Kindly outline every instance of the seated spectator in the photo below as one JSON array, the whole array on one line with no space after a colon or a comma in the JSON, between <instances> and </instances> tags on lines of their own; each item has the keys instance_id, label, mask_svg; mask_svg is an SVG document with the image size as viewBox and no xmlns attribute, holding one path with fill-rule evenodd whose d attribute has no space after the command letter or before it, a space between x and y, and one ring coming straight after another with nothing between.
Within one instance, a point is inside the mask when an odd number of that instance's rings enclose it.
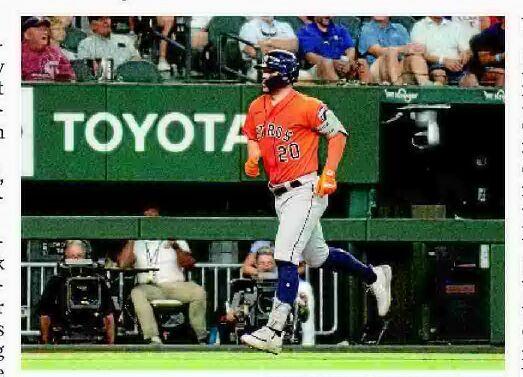
<instances>
[{"instance_id":1,"label":"seated spectator","mask_svg":"<svg viewBox=\"0 0 523 377\"><path fill-rule=\"evenodd\" d=\"M30 17L22 23L22 54L21 58L22 64L22 80L38 80L65 81L74 80L75 76L74 72L68 59L64 56L59 47L50 45L50 28L51 24L48 19L39 17Z\"/></svg>"},{"instance_id":2,"label":"seated spectator","mask_svg":"<svg viewBox=\"0 0 523 377\"><path fill-rule=\"evenodd\" d=\"M250 277L261 279L277 279L277 269L272 244L268 241L256 241L251 245L251 249L243 264L243 275ZM298 294L296 300L300 308L308 313L308 319L302 323L302 345L311 346L315 344L314 297L311 284L301 279L299 279ZM298 272L303 275L305 271L305 262L299 264ZM228 319L231 320L232 313L228 313Z\"/></svg>"},{"instance_id":3,"label":"seated spectator","mask_svg":"<svg viewBox=\"0 0 523 377\"><path fill-rule=\"evenodd\" d=\"M456 23L448 19L438 16L428 16L415 23L411 33L411 42L421 44L425 47L424 57L428 64L429 68L430 76L436 84L440 85L451 84L457 84L461 86L472 86L477 85L477 81L476 76L468 72L468 66L471 56L469 44L468 34L463 32L462 28Z\"/></svg>"},{"instance_id":4,"label":"seated spectator","mask_svg":"<svg viewBox=\"0 0 523 377\"><path fill-rule=\"evenodd\" d=\"M362 29L358 47L360 54L366 58L370 68L370 82L372 83L400 85L404 83L425 85L430 81L428 77L428 67L422 55L424 51L424 47L420 44L410 43L410 38L408 33L404 26L398 23L390 23L390 17L378 16L374 16L370 22L364 24Z\"/></svg>"},{"instance_id":5,"label":"seated spectator","mask_svg":"<svg viewBox=\"0 0 523 377\"><path fill-rule=\"evenodd\" d=\"M175 241L159 240L135 240L127 243L118 257L118 265L122 268L127 268L133 266L137 268L158 268L158 271L137 274L138 285L131 290L131 297L139 323L141 327L144 339L148 343L158 344L162 343L159 333L158 327L150 301L154 299L175 299L185 303L189 303L189 321L200 343L206 342L207 335L206 326L206 292L202 287L191 281L185 281L184 269L190 269L194 264L194 260L190 255L191 251L186 241L182 240ZM144 216L155 217L159 216L159 209L151 206L144 211Z\"/></svg>"},{"instance_id":6,"label":"seated spectator","mask_svg":"<svg viewBox=\"0 0 523 377\"><path fill-rule=\"evenodd\" d=\"M106 16L90 16L88 18L93 35L82 40L78 46L78 59L99 59L104 58L113 59L115 68L127 61L132 60L137 60L141 59L139 54L133 43L133 39L126 35L114 34L111 31L111 18Z\"/></svg>"},{"instance_id":7,"label":"seated spectator","mask_svg":"<svg viewBox=\"0 0 523 377\"><path fill-rule=\"evenodd\" d=\"M256 17L244 24L241 28L239 33L239 37L259 47L264 54L275 49L283 49L295 53L298 49L298 41L292 27L287 23L276 20L271 16L263 16L261 17ZM257 79L257 71L254 67L256 58L256 51L253 47L240 42L240 48L244 60L253 62L247 74L251 79Z\"/></svg>"},{"instance_id":8,"label":"seated spectator","mask_svg":"<svg viewBox=\"0 0 523 377\"><path fill-rule=\"evenodd\" d=\"M48 282L42 294L39 305L39 317L41 341L45 344L53 340L51 330L52 326L59 325L63 325L66 320L64 316L65 312L66 288L65 276L58 275L54 275ZM101 313L103 316L103 323L105 331L106 342L109 344L114 344L115 331L114 318L113 314L114 308L109 290L106 285L102 285L102 302ZM64 259L86 259L86 241L77 240L67 240L64 252Z\"/></svg>"},{"instance_id":9,"label":"seated spectator","mask_svg":"<svg viewBox=\"0 0 523 377\"><path fill-rule=\"evenodd\" d=\"M62 42L65 40L66 34L66 27L61 17L50 17L50 45L59 48L62 53L67 59L72 60L76 60L76 54L72 52L61 47Z\"/></svg>"},{"instance_id":10,"label":"seated spectator","mask_svg":"<svg viewBox=\"0 0 523 377\"><path fill-rule=\"evenodd\" d=\"M482 85L493 85L503 87L504 83L505 46L505 21L503 17L500 22L493 24L478 35L472 38L471 42L471 48L473 52L473 65L475 72L479 79Z\"/></svg>"},{"instance_id":11,"label":"seated spectator","mask_svg":"<svg viewBox=\"0 0 523 377\"><path fill-rule=\"evenodd\" d=\"M330 16L314 16L314 22L306 25L298 31L299 47L299 51L300 57L305 59L308 64L313 66L306 71L301 69L299 80L313 80L317 79L330 80L337 80L341 78L354 79L358 79L365 83L369 82L369 78L368 65L365 59L356 59L356 55L355 44L350 35L346 27L342 25L337 25L332 22Z\"/></svg>"}]
</instances>

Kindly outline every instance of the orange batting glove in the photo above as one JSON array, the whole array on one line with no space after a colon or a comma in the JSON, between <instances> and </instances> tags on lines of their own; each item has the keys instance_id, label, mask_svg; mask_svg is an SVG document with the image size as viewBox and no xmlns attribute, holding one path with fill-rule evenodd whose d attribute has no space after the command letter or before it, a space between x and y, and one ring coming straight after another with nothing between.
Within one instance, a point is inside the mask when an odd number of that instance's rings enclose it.
<instances>
[{"instance_id":1,"label":"orange batting glove","mask_svg":"<svg viewBox=\"0 0 523 377\"><path fill-rule=\"evenodd\" d=\"M244 170L246 175L252 178L254 178L260 175L259 167L257 158L251 157L246 162L244 166Z\"/></svg>"},{"instance_id":2,"label":"orange batting glove","mask_svg":"<svg viewBox=\"0 0 523 377\"><path fill-rule=\"evenodd\" d=\"M335 174L336 174L334 170L327 169L323 171L323 172L316 184L315 193L321 197L325 195L329 195L335 192L337 185L335 178Z\"/></svg>"}]
</instances>

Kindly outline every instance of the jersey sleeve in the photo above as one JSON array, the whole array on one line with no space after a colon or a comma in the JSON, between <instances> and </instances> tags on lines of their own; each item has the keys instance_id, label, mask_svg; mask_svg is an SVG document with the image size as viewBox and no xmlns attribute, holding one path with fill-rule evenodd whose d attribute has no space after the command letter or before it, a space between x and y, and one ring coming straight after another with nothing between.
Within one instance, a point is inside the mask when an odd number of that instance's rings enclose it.
<instances>
[{"instance_id":1,"label":"jersey sleeve","mask_svg":"<svg viewBox=\"0 0 523 377\"><path fill-rule=\"evenodd\" d=\"M309 116L309 124L311 129L324 136L327 138L331 138L339 133L341 133L348 136L348 133L337 117L335 115L325 104L320 101L315 101L310 104L308 116Z\"/></svg>"},{"instance_id":2,"label":"jersey sleeve","mask_svg":"<svg viewBox=\"0 0 523 377\"><path fill-rule=\"evenodd\" d=\"M251 108L249 108L244 124L242 128L242 134L246 136L248 140L252 140L256 141L256 134L254 120L252 113Z\"/></svg>"}]
</instances>

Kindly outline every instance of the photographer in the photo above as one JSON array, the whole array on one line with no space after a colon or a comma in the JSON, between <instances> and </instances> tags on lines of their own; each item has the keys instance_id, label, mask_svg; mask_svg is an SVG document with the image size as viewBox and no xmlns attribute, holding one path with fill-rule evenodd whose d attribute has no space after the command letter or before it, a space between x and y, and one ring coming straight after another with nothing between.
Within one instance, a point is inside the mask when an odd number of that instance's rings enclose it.
<instances>
[{"instance_id":1,"label":"photographer","mask_svg":"<svg viewBox=\"0 0 523 377\"><path fill-rule=\"evenodd\" d=\"M39 305L39 317L41 338L41 342L45 344L53 340L53 335L51 332L52 326L60 326L65 325L67 321L65 314L67 291L65 274L59 274L51 277L43 291ZM101 284L101 304L100 311L103 316L103 324L106 344L114 344L115 331L114 318L113 313L114 309L108 288L105 284ZM68 240L65 245L64 256L64 260L78 260L86 258L87 248L87 242L80 240Z\"/></svg>"}]
</instances>

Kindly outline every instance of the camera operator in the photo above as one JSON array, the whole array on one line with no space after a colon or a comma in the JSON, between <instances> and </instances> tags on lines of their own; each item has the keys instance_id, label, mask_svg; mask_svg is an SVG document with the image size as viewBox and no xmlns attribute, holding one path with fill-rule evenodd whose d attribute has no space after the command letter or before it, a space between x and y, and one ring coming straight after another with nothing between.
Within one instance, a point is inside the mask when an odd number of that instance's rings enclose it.
<instances>
[{"instance_id":1,"label":"camera operator","mask_svg":"<svg viewBox=\"0 0 523 377\"><path fill-rule=\"evenodd\" d=\"M43 291L39 305L39 317L41 338L41 342L45 344L52 341L52 337L51 330L52 326L61 325L65 324L65 302L67 293L66 282L66 276L59 274L51 277ZM106 344L114 344L115 331L114 318L113 314L114 308L108 288L105 284L101 284L101 306L100 310L103 317L103 322ZM64 256L64 260L77 260L86 258L87 250L87 242L80 240L67 240L65 245Z\"/></svg>"}]
</instances>

